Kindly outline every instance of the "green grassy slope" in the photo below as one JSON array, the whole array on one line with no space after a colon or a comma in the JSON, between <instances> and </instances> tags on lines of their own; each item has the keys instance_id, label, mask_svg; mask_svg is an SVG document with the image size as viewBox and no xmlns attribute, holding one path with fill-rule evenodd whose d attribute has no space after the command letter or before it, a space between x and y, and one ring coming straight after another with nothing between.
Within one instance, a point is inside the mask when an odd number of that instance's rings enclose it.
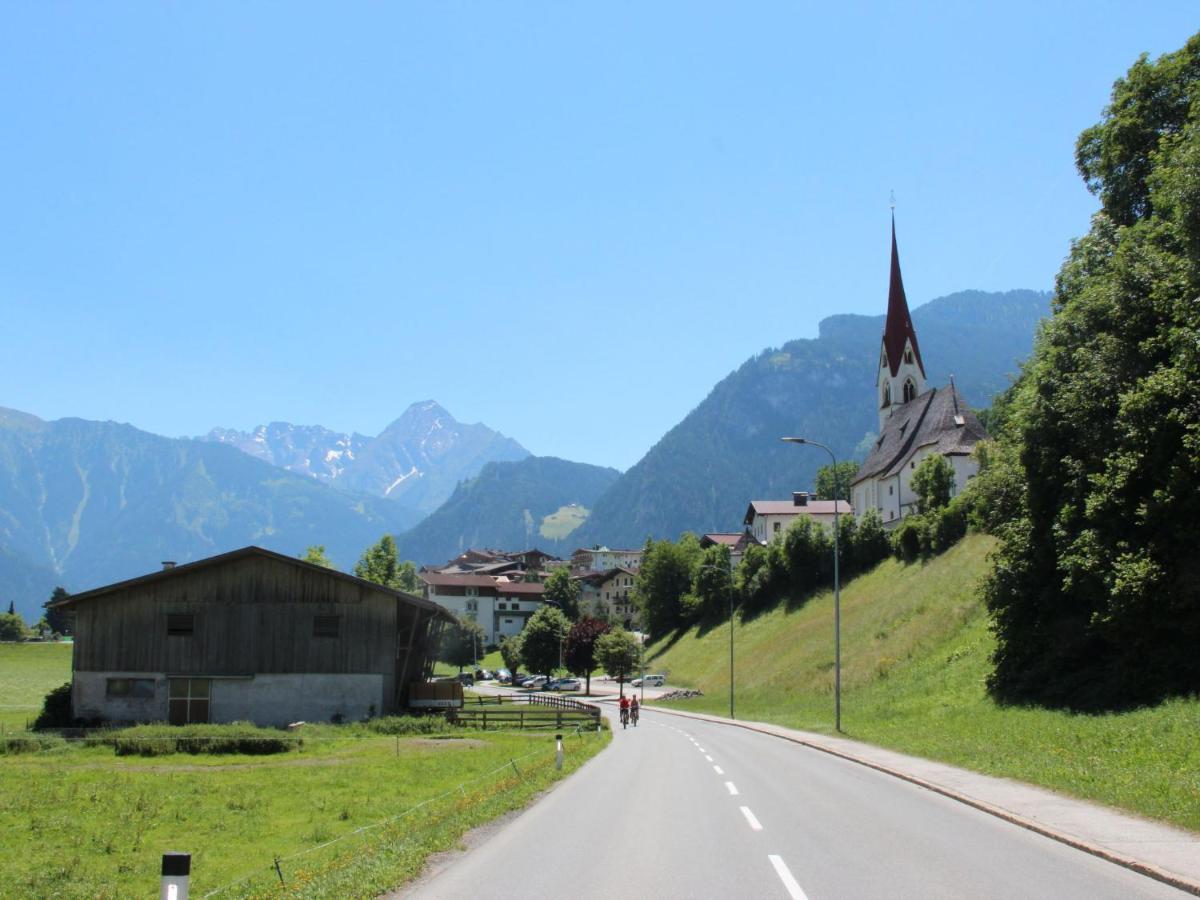
<instances>
[{"instance_id":1,"label":"green grassy slope","mask_svg":"<svg viewBox=\"0 0 1200 900\"><path fill-rule=\"evenodd\" d=\"M40 712L45 695L52 689L71 679L71 663L72 645L68 643L0 643L0 728L8 731L23 730L27 721L32 721Z\"/></svg>"},{"instance_id":2,"label":"green grassy slope","mask_svg":"<svg viewBox=\"0 0 1200 900\"><path fill-rule=\"evenodd\" d=\"M842 594L843 730L851 737L992 774L1008 776L1200 830L1200 742L1200 699L1176 700L1151 709L1090 717L1042 709L997 707L983 690L993 640L979 594L993 540L973 535L929 564L904 566L891 560L845 586ZM782 608L735 627L736 712L739 718L767 721L813 731L833 731L833 595L824 593L791 614ZM672 706L728 715L728 627L720 626L702 635L692 631L672 645L652 648L654 669L669 671L671 683L702 689L706 696Z\"/></svg>"}]
</instances>

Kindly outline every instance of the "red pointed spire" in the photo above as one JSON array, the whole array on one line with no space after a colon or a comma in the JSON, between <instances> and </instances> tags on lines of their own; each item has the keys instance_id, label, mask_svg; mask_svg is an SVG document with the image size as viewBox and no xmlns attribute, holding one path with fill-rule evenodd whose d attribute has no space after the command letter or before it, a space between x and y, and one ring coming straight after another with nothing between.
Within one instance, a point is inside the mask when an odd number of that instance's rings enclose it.
<instances>
[{"instance_id":1,"label":"red pointed spire","mask_svg":"<svg viewBox=\"0 0 1200 900\"><path fill-rule=\"evenodd\" d=\"M902 360L906 340L910 342L918 366L923 377L925 372L914 328L910 316L902 280L899 261L893 211L892 226L891 266L887 316L883 340L891 375L896 376Z\"/></svg>"}]
</instances>

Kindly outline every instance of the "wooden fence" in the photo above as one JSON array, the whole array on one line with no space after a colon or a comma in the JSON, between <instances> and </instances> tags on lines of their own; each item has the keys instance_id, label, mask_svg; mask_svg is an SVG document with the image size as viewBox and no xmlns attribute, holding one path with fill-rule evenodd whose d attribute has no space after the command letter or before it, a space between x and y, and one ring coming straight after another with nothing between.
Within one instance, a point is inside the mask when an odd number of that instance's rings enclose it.
<instances>
[{"instance_id":1,"label":"wooden fence","mask_svg":"<svg viewBox=\"0 0 1200 900\"><path fill-rule=\"evenodd\" d=\"M601 715L600 708L594 704L551 694L532 693L528 694L512 694L482 695L466 700L462 708L446 710L447 722L465 727L485 730L489 728L517 728L521 729L550 728L562 729L564 725L596 727Z\"/></svg>"}]
</instances>

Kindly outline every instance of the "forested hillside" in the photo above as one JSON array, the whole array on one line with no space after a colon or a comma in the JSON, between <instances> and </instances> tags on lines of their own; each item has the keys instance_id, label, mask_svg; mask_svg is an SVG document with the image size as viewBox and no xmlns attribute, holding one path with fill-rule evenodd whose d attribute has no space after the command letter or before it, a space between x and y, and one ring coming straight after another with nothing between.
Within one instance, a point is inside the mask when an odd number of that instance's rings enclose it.
<instances>
[{"instance_id":1,"label":"forested hillside","mask_svg":"<svg viewBox=\"0 0 1200 900\"><path fill-rule=\"evenodd\" d=\"M719 383L695 410L673 428L601 498L576 538L582 543L605 543L611 546L640 546L648 536L673 539L683 531L738 530L750 499L787 497L793 490L811 488L816 470L830 461L823 452L781 444L779 437L798 434L826 443L844 460L858 456L879 427L873 397L884 316L839 315L822 321L818 338L798 340L762 352ZM1021 360L1028 356L1038 322L1049 312L1049 294L1033 291L994 293L970 291L939 298L912 312L931 386L945 384L951 376L972 405L984 406L1015 377Z\"/></svg>"},{"instance_id":2,"label":"forested hillside","mask_svg":"<svg viewBox=\"0 0 1200 900\"><path fill-rule=\"evenodd\" d=\"M535 546L556 555L567 553L576 545L573 532L557 540L540 533L544 518L571 504L587 509L620 476L617 470L548 457L530 457L519 462L491 462L475 477L460 483L449 500L439 509L397 540L401 556L421 564L441 564L469 547L490 547L514 550Z\"/></svg>"}]
</instances>

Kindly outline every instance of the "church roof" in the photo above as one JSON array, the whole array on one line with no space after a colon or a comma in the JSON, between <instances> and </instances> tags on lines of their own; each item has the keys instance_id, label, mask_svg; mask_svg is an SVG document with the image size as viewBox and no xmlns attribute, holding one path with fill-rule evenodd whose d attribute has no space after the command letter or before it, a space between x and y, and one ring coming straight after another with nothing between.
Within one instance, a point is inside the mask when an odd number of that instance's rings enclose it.
<instances>
[{"instance_id":1,"label":"church roof","mask_svg":"<svg viewBox=\"0 0 1200 900\"><path fill-rule=\"evenodd\" d=\"M905 404L896 406L885 421L883 429L870 454L853 479L852 484L856 484L869 477L894 475L902 469L918 449L932 445L943 455L968 455L978 441L989 438L987 432L953 385L931 389Z\"/></svg>"},{"instance_id":2,"label":"church roof","mask_svg":"<svg viewBox=\"0 0 1200 900\"><path fill-rule=\"evenodd\" d=\"M893 214L892 229L891 266L887 315L883 340L891 375L896 377L903 357L903 353L906 339L911 343L916 362L923 377L925 372L915 332L909 311L901 275Z\"/></svg>"}]
</instances>

